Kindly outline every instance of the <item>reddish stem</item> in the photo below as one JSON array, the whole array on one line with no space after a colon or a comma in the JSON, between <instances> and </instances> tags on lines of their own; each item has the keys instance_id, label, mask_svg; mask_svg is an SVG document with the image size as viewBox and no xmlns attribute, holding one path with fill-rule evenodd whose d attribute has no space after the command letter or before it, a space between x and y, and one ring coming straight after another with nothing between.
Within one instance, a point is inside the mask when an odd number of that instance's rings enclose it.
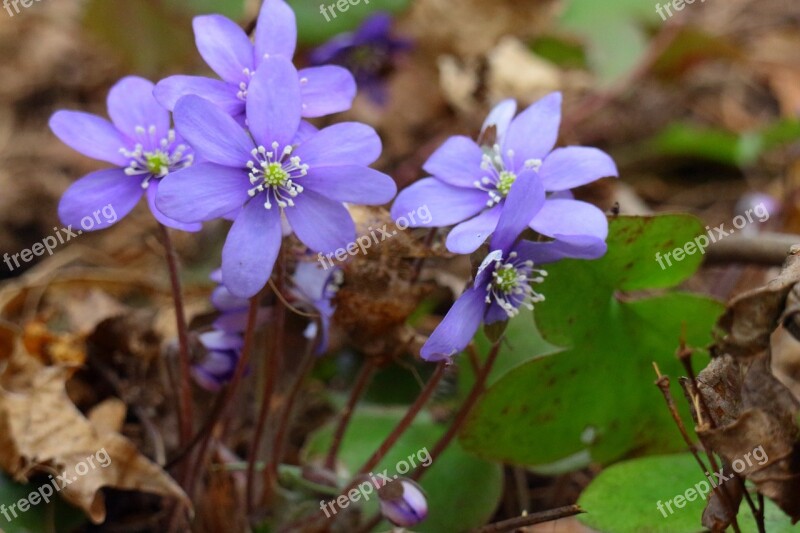
<instances>
[{"instance_id":1,"label":"reddish stem","mask_svg":"<svg viewBox=\"0 0 800 533\"><path fill-rule=\"evenodd\" d=\"M336 460L344 436L357 404L364 393L374 374L376 367L371 358L367 358L363 364L360 370L345 407L335 430L331 446L328 451L324 465L330 470L335 470Z\"/></svg>"}]
</instances>

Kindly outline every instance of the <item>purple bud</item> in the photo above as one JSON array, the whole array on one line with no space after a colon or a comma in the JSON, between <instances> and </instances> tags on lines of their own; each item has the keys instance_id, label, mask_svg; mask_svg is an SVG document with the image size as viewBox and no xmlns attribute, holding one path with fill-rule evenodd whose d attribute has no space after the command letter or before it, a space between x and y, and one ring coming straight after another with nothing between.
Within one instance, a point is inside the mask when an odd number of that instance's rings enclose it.
<instances>
[{"instance_id":1,"label":"purple bud","mask_svg":"<svg viewBox=\"0 0 800 533\"><path fill-rule=\"evenodd\" d=\"M401 478L384 486L378 491L381 511L384 517L395 525L402 527L409 527L418 524L427 517L428 509L426 498L420 486L414 482L405 478Z\"/></svg>"}]
</instances>

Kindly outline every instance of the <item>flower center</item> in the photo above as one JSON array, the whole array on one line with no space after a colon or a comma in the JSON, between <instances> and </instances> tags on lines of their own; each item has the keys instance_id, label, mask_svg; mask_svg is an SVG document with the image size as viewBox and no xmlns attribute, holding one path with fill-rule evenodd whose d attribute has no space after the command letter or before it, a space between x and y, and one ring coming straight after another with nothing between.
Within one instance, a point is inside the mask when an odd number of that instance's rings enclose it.
<instances>
[{"instance_id":1,"label":"flower center","mask_svg":"<svg viewBox=\"0 0 800 533\"><path fill-rule=\"evenodd\" d=\"M160 179L172 172L188 167L193 163L194 157L187 146L183 144L176 144L176 135L173 129L169 131L167 137L156 141L156 126L150 126L146 131L144 127L136 127L137 141L132 151L121 147L120 152L131 161L124 171L128 176L143 175L142 188L148 188L150 179ZM145 150L144 145L159 147L152 150Z\"/></svg>"},{"instance_id":2,"label":"flower center","mask_svg":"<svg viewBox=\"0 0 800 533\"><path fill-rule=\"evenodd\" d=\"M266 147L260 146L252 151L253 160L248 161L246 167L251 170L249 174L250 182L254 187L247 192L251 198L260 193L266 192L265 209L272 209L273 202L281 208L294 207L294 198L304 191L302 186L294 181L307 175L309 166L301 163L299 156L291 156L293 146L286 146L281 152L277 151L280 145L276 142L272 142L272 151L267 151Z\"/></svg>"},{"instance_id":3,"label":"flower center","mask_svg":"<svg viewBox=\"0 0 800 533\"><path fill-rule=\"evenodd\" d=\"M500 146L496 144L491 147L484 146L484 152L481 167L487 174L472 184L477 188L488 194L487 207L492 207L500 203L506 198L518 176L516 172L507 169L506 162L507 160L512 168L517 168L514 164L514 150L507 150L506 155L507 159L503 159ZM541 168L542 161L538 159L531 159L524 162L523 169L537 171Z\"/></svg>"},{"instance_id":4,"label":"flower center","mask_svg":"<svg viewBox=\"0 0 800 533\"><path fill-rule=\"evenodd\" d=\"M519 308L523 306L532 311L535 304L544 300L544 296L534 291L531 285L535 283L541 283L547 275L546 271L534 268L534 262L529 260L523 261L519 259L517 252L511 252L505 261L501 258L494 261L492 279L486 287L485 303L490 304L494 301L505 311L509 318L519 315Z\"/></svg>"}]
</instances>

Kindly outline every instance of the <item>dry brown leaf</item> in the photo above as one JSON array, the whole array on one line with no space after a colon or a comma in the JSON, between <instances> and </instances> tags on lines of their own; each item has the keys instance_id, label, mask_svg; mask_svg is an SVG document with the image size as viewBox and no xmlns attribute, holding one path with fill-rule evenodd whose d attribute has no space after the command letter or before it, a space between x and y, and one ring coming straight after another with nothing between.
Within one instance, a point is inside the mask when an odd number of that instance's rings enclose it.
<instances>
[{"instance_id":1,"label":"dry brown leaf","mask_svg":"<svg viewBox=\"0 0 800 533\"><path fill-rule=\"evenodd\" d=\"M0 466L19 482L26 482L33 473L46 472L63 481L52 481L62 487L60 493L67 501L80 508L96 523L104 522L106 513L102 487L141 491L176 498L189 508L191 503L183 491L162 468L139 453L135 445L126 438L110 429L118 423L119 407L104 407L92 417L96 420L103 417L103 422L96 426L80 412L70 400L64 388L69 370L61 367L45 367L19 350L0 377ZM116 421L114 415L109 416L109 410L117 410Z\"/></svg>"}]
</instances>

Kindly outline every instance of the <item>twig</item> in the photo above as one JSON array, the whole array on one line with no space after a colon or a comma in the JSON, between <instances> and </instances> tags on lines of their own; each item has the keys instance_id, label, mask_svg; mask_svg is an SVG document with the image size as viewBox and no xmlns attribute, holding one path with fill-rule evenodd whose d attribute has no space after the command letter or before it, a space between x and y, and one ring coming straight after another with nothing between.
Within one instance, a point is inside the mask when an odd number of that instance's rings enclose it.
<instances>
[{"instance_id":1,"label":"twig","mask_svg":"<svg viewBox=\"0 0 800 533\"><path fill-rule=\"evenodd\" d=\"M577 505L571 505L550 510L509 519L499 522L487 525L475 531L475 533L496 533L516 530L523 527L547 522L581 514L586 512Z\"/></svg>"},{"instance_id":2,"label":"twig","mask_svg":"<svg viewBox=\"0 0 800 533\"><path fill-rule=\"evenodd\" d=\"M184 446L191 440L193 431L192 427L193 423L191 389L191 377L187 328L182 295L180 279L177 262L177 256L167 229L164 225L159 224L166 256L172 290L172 294L175 310L179 347L180 382L178 396L180 443Z\"/></svg>"},{"instance_id":3,"label":"twig","mask_svg":"<svg viewBox=\"0 0 800 533\"><path fill-rule=\"evenodd\" d=\"M739 235L726 237L709 246L706 251L705 261L709 264L743 263L768 266L780 266L784 263L792 248L800 244L800 237L795 235L769 232L765 232L752 237Z\"/></svg>"}]
</instances>

